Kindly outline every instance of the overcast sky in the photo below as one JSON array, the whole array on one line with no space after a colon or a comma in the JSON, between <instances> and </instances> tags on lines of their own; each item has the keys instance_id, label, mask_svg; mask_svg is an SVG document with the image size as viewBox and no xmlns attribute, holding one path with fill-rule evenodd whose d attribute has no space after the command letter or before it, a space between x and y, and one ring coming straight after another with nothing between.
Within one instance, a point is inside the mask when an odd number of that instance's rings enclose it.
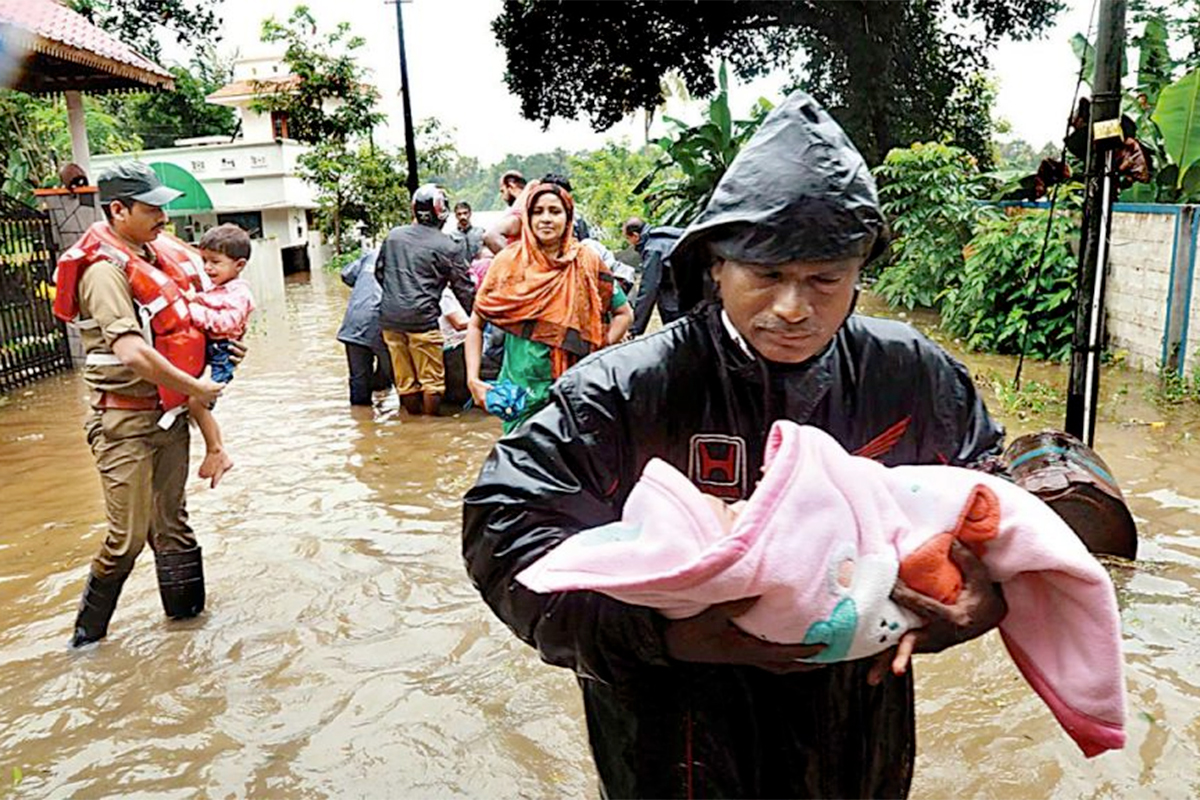
<instances>
[{"instance_id":1,"label":"overcast sky","mask_svg":"<svg viewBox=\"0 0 1200 800\"><path fill-rule=\"evenodd\" d=\"M432 116L454 129L458 150L490 164L508 153L529 153L563 148L569 150L599 147L606 139L625 139L636 144L643 137L640 116L597 135L585 122L554 122L547 131L520 116L518 99L509 94L503 80L505 58L489 27L501 10L502 0L409 0L403 8L413 112L417 120ZM1079 67L1068 42L1072 33L1087 31L1091 1L1069 0L1054 29L1037 42L1002 44L992 55L993 73L1000 86L994 113L1012 123L1013 135L1027 140L1037 149L1048 141L1061 141ZM385 138L398 142L403 140L395 6L382 0L306 0L325 30L345 19L367 42L363 59L382 95L382 110L391 117ZM258 41L261 19L273 14L284 20L295 6L297 0L257 0L252 3L225 1L222 54L261 55L271 52ZM757 96L778 94L784 78L775 75L731 90L731 105L736 116L747 113ZM701 114L699 105L692 108L670 108L671 113L694 120Z\"/></svg>"}]
</instances>

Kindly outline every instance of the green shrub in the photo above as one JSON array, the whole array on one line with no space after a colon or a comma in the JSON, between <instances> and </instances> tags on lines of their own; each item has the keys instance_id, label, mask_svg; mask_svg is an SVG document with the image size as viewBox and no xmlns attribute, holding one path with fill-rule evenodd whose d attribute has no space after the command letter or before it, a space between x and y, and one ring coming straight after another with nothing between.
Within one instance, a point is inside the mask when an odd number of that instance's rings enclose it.
<instances>
[{"instance_id":1,"label":"green shrub","mask_svg":"<svg viewBox=\"0 0 1200 800\"><path fill-rule=\"evenodd\" d=\"M1056 212L1042 270L1037 276L1037 262L1046 231L1048 211L1013 209L1006 213L991 209L980 217L975 234L965 249L966 256L959 282L945 291L941 300L942 324L947 331L963 339L969 348L1004 354L1020 354L1024 337L1027 356L1058 360L1069 357L1074 323L1074 296L1076 261L1068 244L1078 229L1070 212Z\"/></svg>"},{"instance_id":2,"label":"green shrub","mask_svg":"<svg viewBox=\"0 0 1200 800\"><path fill-rule=\"evenodd\" d=\"M893 231L898 236L892 245L890 263L885 267L873 289L892 306L934 307L941 292L956 282L963 265L963 248L971 238L978 200L983 195L983 185L974 160L964 149L941 143L915 143L911 147L892 149L874 173L881 179L880 194Z\"/></svg>"},{"instance_id":3,"label":"green shrub","mask_svg":"<svg viewBox=\"0 0 1200 800\"><path fill-rule=\"evenodd\" d=\"M345 266L350 263L361 257L366 250L360 247L347 251L331 255L325 264L325 271L333 273L340 273Z\"/></svg>"}]
</instances>

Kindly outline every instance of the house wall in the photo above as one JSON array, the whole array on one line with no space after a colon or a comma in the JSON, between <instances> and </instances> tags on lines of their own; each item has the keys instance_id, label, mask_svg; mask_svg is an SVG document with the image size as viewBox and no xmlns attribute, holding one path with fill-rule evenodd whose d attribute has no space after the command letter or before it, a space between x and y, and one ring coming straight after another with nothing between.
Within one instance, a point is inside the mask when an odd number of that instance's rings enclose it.
<instances>
[{"instance_id":1,"label":"house wall","mask_svg":"<svg viewBox=\"0 0 1200 800\"><path fill-rule=\"evenodd\" d=\"M269 113L260 113L247 108L239 109L242 125L242 137L249 142L266 142L274 139L274 131Z\"/></svg>"},{"instance_id":2,"label":"house wall","mask_svg":"<svg viewBox=\"0 0 1200 800\"><path fill-rule=\"evenodd\" d=\"M159 162L172 163L191 173L202 185L212 201L214 213L239 211L288 208L309 209L317 206L313 188L296 174L298 157L308 150L307 146L288 141L276 142L244 143L169 148L149 150L134 154L106 154L92 157L93 169L98 173L110 165L135 157L148 163ZM302 244L307 236L305 230L297 233L294 229L283 242L284 246Z\"/></svg>"}]
</instances>

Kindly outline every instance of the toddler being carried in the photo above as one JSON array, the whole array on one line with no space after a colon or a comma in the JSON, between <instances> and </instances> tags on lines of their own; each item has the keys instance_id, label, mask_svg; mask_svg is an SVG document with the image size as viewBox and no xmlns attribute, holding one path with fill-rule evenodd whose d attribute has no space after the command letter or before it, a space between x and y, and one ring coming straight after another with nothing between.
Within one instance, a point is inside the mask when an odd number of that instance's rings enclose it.
<instances>
[{"instance_id":1,"label":"toddler being carried","mask_svg":"<svg viewBox=\"0 0 1200 800\"><path fill-rule=\"evenodd\" d=\"M225 384L233 379L234 364L231 358L231 342L239 341L245 334L254 302L249 284L240 276L250 256L251 247L249 234L237 225L226 223L210 229L203 234L198 246L204 261L204 271L213 284L213 288L189 295L189 311L193 325L204 332L207 338L206 357L212 380ZM197 402L189 401L189 411L203 435L206 447L206 455L199 472L200 477L210 479L210 486L215 487L225 472L232 468L233 462L223 447L221 436L210 409Z\"/></svg>"}]
</instances>

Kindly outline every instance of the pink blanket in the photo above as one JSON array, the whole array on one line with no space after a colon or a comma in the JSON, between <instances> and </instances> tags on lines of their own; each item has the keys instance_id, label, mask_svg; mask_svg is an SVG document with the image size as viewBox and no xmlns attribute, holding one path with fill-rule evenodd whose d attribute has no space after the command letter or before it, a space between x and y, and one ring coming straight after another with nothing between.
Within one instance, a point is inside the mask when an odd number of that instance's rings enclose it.
<instances>
[{"instance_id":1,"label":"pink blanket","mask_svg":"<svg viewBox=\"0 0 1200 800\"><path fill-rule=\"evenodd\" d=\"M519 574L516 579L536 592L595 590L632 604L653 607L674 620L693 616L713 604L757 595L762 599L735 622L748 633L779 643L822 643L827 646L813 661L850 660L885 651L921 621L889 599L897 575L915 589L946 603L953 602L961 588L961 575L947 554L955 537L976 552L1003 589L1010 611L999 627L1005 645L1023 675L1088 757L1124 745L1124 693L1118 610L1110 578L1073 532L1043 501L1005 480L960 468L944 466L886 466L848 453L820 429L780 421L770 431L762 480L733 523L724 518L685 476L661 460L651 460L627 500L622 520L575 534Z\"/></svg>"}]
</instances>

